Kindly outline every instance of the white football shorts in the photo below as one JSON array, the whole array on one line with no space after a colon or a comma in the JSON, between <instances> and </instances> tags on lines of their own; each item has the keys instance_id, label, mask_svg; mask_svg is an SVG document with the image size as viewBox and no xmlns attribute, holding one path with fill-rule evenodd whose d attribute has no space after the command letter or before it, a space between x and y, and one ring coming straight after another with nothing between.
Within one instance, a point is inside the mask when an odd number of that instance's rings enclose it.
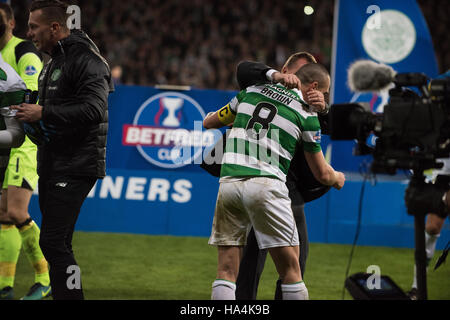
<instances>
[{"instance_id":1,"label":"white football shorts","mask_svg":"<svg viewBox=\"0 0 450 320\"><path fill-rule=\"evenodd\" d=\"M433 174L433 180L439 175L450 175L450 158L441 158L436 160L438 161L436 162L443 162L444 165L443 168L439 169L433 169L432 176Z\"/></svg>"},{"instance_id":2,"label":"white football shorts","mask_svg":"<svg viewBox=\"0 0 450 320\"><path fill-rule=\"evenodd\" d=\"M212 229L209 244L216 246L245 246L247 235L253 225L259 249L278 247L295 246L299 245L298 232L291 207L291 203L285 183L277 179L262 177L253 177L234 181L220 183Z\"/></svg>"}]
</instances>

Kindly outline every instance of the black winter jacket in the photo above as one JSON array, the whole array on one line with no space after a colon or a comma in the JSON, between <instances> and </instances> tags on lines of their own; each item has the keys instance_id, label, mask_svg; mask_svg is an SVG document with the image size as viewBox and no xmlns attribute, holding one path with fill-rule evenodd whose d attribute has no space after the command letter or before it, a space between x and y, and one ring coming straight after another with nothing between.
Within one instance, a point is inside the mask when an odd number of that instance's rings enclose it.
<instances>
[{"instance_id":1,"label":"black winter jacket","mask_svg":"<svg viewBox=\"0 0 450 320\"><path fill-rule=\"evenodd\" d=\"M39 78L39 104L43 106L42 117L42 124L46 128L49 141L42 145L38 146L38 175L43 176L86 176L102 178L106 173L106 143L108 127L108 94L113 91L110 69L104 58L99 54L99 50L84 32L75 30L66 38L58 42L51 55L51 59L43 69Z\"/></svg>"}]
</instances>

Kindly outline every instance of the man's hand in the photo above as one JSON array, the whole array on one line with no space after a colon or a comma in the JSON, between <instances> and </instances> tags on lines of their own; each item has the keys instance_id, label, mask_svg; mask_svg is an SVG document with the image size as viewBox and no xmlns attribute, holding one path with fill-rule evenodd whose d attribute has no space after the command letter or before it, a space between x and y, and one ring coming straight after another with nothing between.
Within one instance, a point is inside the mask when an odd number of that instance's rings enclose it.
<instances>
[{"instance_id":1,"label":"man's hand","mask_svg":"<svg viewBox=\"0 0 450 320\"><path fill-rule=\"evenodd\" d=\"M321 112L325 111L326 107L326 105L323 93L317 90L312 89L307 92L307 97L308 103L314 110L315 111L320 113Z\"/></svg>"},{"instance_id":2,"label":"man's hand","mask_svg":"<svg viewBox=\"0 0 450 320\"><path fill-rule=\"evenodd\" d=\"M295 89L300 89L301 83L299 78L294 74L287 74L278 72L274 72L272 76L273 82L283 84L286 88L290 89L297 88Z\"/></svg>"},{"instance_id":3,"label":"man's hand","mask_svg":"<svg viewBox=\"0 0 450 320\"><path fill-rule=\"evenodd\" d=\"M345 177L344 173L337 171L335 171L336 176L336 180L337 180L333 186L335 188L338 190L340 190L344 185L345 181Z\"/></svg>"},{"instance_id":4,"label":"man's hand","mask_svg":"<svg viewBox=\"0 0 450 320\"><path fill-rule=\"evenodd\" d=\"M34 122L38 121L42 119L42 106L35 104L28 104L24 103L20 105L11 106L10 108L16 110L18 110L16 116L17 119L24 122Z\"/></svg>"}]
</instances>

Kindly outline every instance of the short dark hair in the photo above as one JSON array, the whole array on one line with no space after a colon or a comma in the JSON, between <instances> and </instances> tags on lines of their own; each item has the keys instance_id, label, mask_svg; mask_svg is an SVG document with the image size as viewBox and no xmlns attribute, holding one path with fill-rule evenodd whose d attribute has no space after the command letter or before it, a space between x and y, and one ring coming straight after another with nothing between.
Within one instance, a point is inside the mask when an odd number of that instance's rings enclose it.
<instances>
[{"instance_id":1,"label":"short dark hair","mask_svg":"<svg viewBox=\"0 0 450 320\"><path fill-rule=\"evenodd\" d=\"M14 18L14 13L12 8L9 4L5 3L0 3L0 10L2 10L5 14L8 21L13 20Z\"/></svg>"},{"instance_id":2,"label":"short dark hair","mask_svg":"<svg viewBox=\"0 0 450 320\"><path fill-rule=\"evenodd\" d=\"M323 65L316 63L308 63L299 69L296 74L302 83L308 84L317 81L320 88L324 88L327 83L328 83L329 79L329 73L327 69Z\"/></svg>"},{"instance_id":3,"label":"short dark hair","mask_svg":"<svg viewBox=\"0 0 450 320\"><path fill-rule=\"evenodd\" d=\"M69 16L67 12L68 4L64 2L57 0L36 0L31 3L30 12L38 10L42 10L43 15L45 19L49 22L56 22L60 24L63 28L67 28L67 20Z\"/></svg>"},{"instance_id":4,"label":"short dark hair","mask_svg":"<svg viewBox=\"0 0 450 320\"><path fill-rule=\"evenodd\" d=\"M304 59L309 63L317 63L317 62L313 55L307 52L298 52L293 54L287 59L287 60L284 65L284 67L290 68L300 59Z\"/></svg>"}]
</instances>

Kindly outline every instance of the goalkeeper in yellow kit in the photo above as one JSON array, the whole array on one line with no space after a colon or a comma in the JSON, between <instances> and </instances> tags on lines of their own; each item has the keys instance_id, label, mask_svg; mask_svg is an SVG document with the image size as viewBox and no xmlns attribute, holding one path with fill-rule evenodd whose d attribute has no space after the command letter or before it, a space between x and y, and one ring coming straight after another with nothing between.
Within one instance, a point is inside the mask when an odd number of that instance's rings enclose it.
<instances>
[{"instance_id":1,"label":"goalkeeper in yellow kit","mask_svg":"<svg viewBox=\"0 0 450 320\"><path fill-rule=\"evenodd\" d=\"M18 148L12 148L9 155L9 162L0 163L0 171L4 173L0 206L0 299L14 299L13 286L17 261L22 247L35 271L35 283L22 299L29 300L39 300L51 294L48 265L39 246L39 229L28 213L28 207L33 191L37 184L38 177L36 171L36 160L37 147L26 137L24 143ZM0 2L0 51L4 61L10 65L22 79L29 90L36 91L38 84L38 78L43 66L41 57L32 43L16 37L12 34L15 24L13 12L9 5ZM0 159L7 159L9 149L0 149Z\"/></svg>"}]
</instances>

